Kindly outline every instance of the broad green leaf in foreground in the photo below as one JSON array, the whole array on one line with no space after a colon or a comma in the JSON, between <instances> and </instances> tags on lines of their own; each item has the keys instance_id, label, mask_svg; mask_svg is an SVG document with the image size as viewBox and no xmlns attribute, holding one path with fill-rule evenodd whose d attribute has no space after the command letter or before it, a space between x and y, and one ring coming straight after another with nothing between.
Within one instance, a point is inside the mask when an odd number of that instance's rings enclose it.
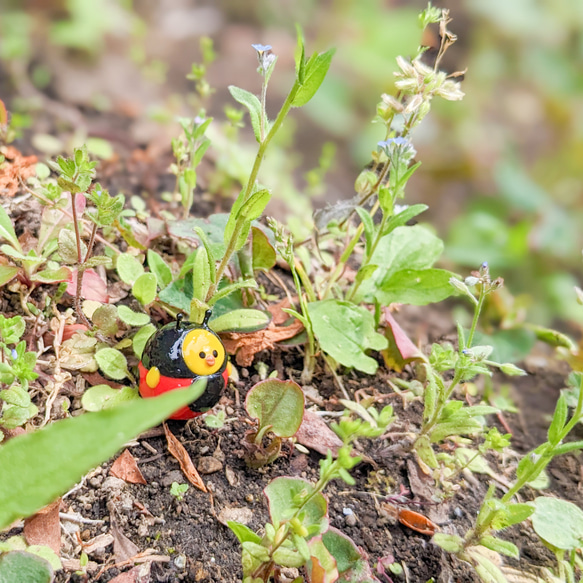
<instances>
[{"instance_id":1,"label":"broad green leaf in foreground","mask_svg":"<svg viewBox=\"0 0 583 583\"><path fill-rule=\"evenodd\" d=\"M187 389L171 391L159 397L132 402L110 409L56 422L44 429L13 438L0 448L0 531L19 518L31 515L64 493L90 469L110 458L130 439L167 418L170 414L184 405L197 399L203 392L206 384L203 379Z\"/></svg>"},{"instance_id":2,"label":"broad green leaf in foreground","mask_svg":"<svg viewBox=\"0 0 583 583\"><path fill-rule=\"evenodd\" d=\"M352 367L369 374L375 374L379 364L372 358L365 354L366 349L382 350L388 346L387 338L376 332L372 314L366 309L347 302L336 300L327 300L308 303L308 310L313 329L322 349L340 363L348 367Z\"/></svg>"},{"instance_id":3,"label":"broad green leaf in foreground","mask_svg":"<svg viewBox=\"0 0 583 583\"><path fill-rule=\"evenodd\" d=\"M569 551L583 548L583 511L576 505L568 501L549 497L539 497L534 500L535 511L532 517L533 528L540 538L556 548Z\"/></svg>"}]
</instances>

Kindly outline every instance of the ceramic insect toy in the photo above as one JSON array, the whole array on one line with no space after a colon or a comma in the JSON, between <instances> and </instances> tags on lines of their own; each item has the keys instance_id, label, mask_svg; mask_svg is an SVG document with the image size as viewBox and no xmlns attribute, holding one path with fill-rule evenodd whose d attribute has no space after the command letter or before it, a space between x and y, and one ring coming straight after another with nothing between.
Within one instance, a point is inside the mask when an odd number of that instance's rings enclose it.
<instances>
[{"instance_id":1,"label":"ceramic insect toy","mask_svg":"<svg viewBox=\"0 0 583 583\"><path fill-rule=\"evenodd\" d=\"M138 366L140 379L139 392L143 398L153 397L174 389L187 387L200 378L207 378L206 391L195 401L172 414L169 419L187 420L197 416L217 403L228 379L229 373L228 359L222 340L207 326L212 310L207 310L203 323L199 325L183 320L182 315L178 315L176 322L165 325L152 336L145 345L141 361Z\"/></svg>"}]
</instances>

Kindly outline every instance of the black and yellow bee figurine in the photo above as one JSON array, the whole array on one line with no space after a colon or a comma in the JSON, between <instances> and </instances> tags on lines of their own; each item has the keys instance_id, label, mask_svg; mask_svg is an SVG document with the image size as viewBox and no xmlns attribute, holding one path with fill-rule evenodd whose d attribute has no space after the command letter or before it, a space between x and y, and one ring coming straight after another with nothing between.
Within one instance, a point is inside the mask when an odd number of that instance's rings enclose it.
<instances>
[{"instance_id":1,"label":"black and yellow bee figurine","mask_svg":"<svg viewBox=\"0 0 583 583\"><path fill-rule=\"evenodd\" d=\"M165 325L152 336L146 344L138 367L140 376L139 391L143 398L153 397L174 389L187 387L202 377L207 379L206 391L195 401L172 414L169 419L185 420L193 418L215 405L227 383L230 371L227 355L222 340L207 326L212 310L207 310L203 323L199 325L183 321L181 313L176 322Z\"/></svg>"}]
</instances>

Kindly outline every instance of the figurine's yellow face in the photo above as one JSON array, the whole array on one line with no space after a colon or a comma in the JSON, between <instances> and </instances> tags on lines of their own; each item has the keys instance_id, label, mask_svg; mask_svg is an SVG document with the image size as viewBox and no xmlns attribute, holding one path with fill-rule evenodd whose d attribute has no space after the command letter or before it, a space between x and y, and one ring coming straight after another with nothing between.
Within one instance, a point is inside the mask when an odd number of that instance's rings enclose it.
<instances>
[{"instance_id":1,"label":"figurine's yellow face","mask_svg":"<svg viewBox=\"0 0 583 583\"><path fill-rule=\"evenodd\" d=\"M219 370L222 366L226 357L224 348L220 341L213 333L208 330L199 328L191 331L185 337L182 348L184 360L191 371L195 374L201 376L211 375Z\"/></svg>"}]
</instances>

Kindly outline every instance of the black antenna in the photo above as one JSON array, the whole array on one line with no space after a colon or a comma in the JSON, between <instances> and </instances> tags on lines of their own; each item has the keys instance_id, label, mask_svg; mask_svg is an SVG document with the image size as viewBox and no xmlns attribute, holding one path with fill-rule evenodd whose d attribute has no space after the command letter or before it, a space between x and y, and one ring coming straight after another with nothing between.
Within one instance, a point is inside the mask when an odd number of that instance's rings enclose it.
<instances>
[{"instance_id":1,"label":"black antenna","mask_svg":"<svg viewBox=\"0 0 583 583\"><path fill-rule=\"evenodd\" d=\"M180 330L184 316L182 313L178 313L176 317L176 330Z\"/></svg>"},{"instance_id":2,"label":"black antenna","mask_svg":"<svg viewBox=\"0 0 583 583\"><path fill-rule=\"evenodd\" d=\"M209 310L206 310L204 318L202 325L204 327L208 327L208 323L210 318L212 314L212 310L211 309L207 309Z\"/></svg>"}]
</instances>

